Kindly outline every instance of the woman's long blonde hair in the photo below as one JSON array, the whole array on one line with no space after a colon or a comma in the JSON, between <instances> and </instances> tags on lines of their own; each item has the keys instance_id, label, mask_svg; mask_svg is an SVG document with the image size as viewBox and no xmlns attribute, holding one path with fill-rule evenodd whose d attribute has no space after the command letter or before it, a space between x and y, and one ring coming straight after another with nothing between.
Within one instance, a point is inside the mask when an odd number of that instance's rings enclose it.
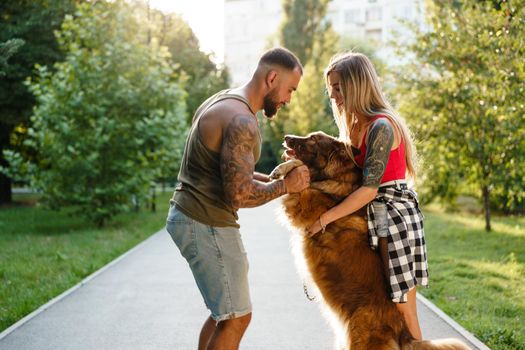
<instances>
[{"instance_id":1,"label":"woman's long blonde hair","mask_svg":"<svg viewBox=\"0 0 525 350\"><path fill-rule=\"evenodd\" d=\"M324 73L326 86L330 88L328 79L329 73L336 72L340 75L340 87L343 98L343 110L340 110L332 99L332 107L334 118L339 130L339 138L351 146L350 134L351 129L356 121L356 115L361 115L370 118L380 114L388 117L405 143L407 171L409 176L415 180L416 174L416 153L411 134L403 118L392 107L381 90L377 74L370 60L362 53L346 52L332 57Z\"/></svg>"}]
</instances>

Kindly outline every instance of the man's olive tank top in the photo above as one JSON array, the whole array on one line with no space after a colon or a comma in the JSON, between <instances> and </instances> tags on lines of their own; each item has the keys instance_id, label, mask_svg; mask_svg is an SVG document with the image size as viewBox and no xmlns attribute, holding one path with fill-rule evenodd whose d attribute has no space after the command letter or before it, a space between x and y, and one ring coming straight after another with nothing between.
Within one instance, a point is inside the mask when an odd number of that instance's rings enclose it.
<instances>
[{"instance_id":1,"label":"man's olive tank top","mask_svg":"<svg viewBox=\"0 0 525 350\"><path fill-rule=\"evenodd\" d=\"M211 226L222 227L239 227L237 210L226 202L223 185L220 166L220 153L209 149L204 143L199 132L199 122L202 115L217 102L229 99L236 99L246 104L251 111L248 101L240 95L228 94L229 90L224 90L210 97L197 109L195 117L187 139L178 177L179 184L175 190L172 200L176 203L177 208L192 219ZM253 152L255 163L260 158L262 140L259 130L257 144Z\"/></svg>"}]
</instances>

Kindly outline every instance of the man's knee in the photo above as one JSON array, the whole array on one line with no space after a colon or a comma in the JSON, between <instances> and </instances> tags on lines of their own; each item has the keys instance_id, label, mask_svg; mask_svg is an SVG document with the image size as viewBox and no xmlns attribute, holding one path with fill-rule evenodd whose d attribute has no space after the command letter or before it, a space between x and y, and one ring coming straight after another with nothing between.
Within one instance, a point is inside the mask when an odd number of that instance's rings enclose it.
<instances>
[{"instance_id":1,"label":"man's knee","mask_svg":"<svg viewBox=\"0 0 525 350\"><path fill-rule=\"evenodd\" d=\"M251 321L252 315L252 313L249 313L249 314L233 319L230 321L234 321L237 327L244 329L246 329Z\"/></svg>"},{"instance_id":2,"label":"man's knee","mask_svg":"<svg viewBox=\"0 0 525 350\"><path fill-rule=\"evenodd\" d=\"M252 317L252 313L248 314L240 317L222 321L219 323L218 327L232 329L232 330L241 331L243 332L248 326L250 322Z\"/></svg>"}]
</instances>

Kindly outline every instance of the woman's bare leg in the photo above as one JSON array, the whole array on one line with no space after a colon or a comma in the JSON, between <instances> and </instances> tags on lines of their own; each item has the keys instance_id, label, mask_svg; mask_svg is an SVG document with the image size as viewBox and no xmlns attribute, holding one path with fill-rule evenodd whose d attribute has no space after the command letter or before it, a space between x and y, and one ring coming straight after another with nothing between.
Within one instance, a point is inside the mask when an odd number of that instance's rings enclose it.
<instances>
[{"instance_id":1,"label":"woman's bare leg","mask_svg":"<svg viewBox=\"0 0 525 350\"><path fill-rule=\"evenodd\" d=\"M401 312L404 317L406 323L413 337L417 340L422 340L422 334L419 323L417 314L416 291L415 287L409 291L407 295L408 299L407 303L396 303L397 308Z\"/></svg>"}]
</instances>

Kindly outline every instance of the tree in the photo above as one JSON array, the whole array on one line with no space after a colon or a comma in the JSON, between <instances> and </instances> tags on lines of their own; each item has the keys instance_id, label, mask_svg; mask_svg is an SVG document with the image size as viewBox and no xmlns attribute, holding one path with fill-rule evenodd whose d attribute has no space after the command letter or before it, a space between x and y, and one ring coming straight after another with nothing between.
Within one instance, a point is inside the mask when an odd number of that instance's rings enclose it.
<instances>
[{"instance_id":1,"label":"tree","mask_svg":"<svg viewBox=\"0 0 525 350\"><path fill-rule=\"evenodd\" d=\"M424 31L412 25L415 41L407 46L398 46L399 51L410 55L410 62L395 70L399 83L397 90L400 111L408 119L420 142L418 149L425 161L423 180L428 192L428 198L452 199L461 191L474 190L483 203L487 231L490 231L490 206L491 196L496 195L509 199L501 205L510 206L522 203L524 198L525 136L524 100L525 94L524 27L525 9L525 0L503 1L450 1L441 0L430 3L427 9L428 24Z\"/></svg>"},{"instance_id":2,"label":"tree","mask_svg":"<svg viewBox=\"0 0 525 350\"><path fill-rule=\"evenodd\" d=\"M220 90L225 89L229 86L229 73L225 67L217 66L212 59L212 55L201 51L199 41L189 25L184 20L180 14L174 13L164 13L158 10L150 8L143 0L137 0L134 6L139 19L144 25L142 34L146 42L150 41L158 45L167 47L176 71L180 76L185 77L185 89L188 93L187 101L188 117L188 123L190 123L194 113L200 104L208 97Z\"/></svg>"},{"instance_id":3,"label":"tree","mask_svg":"<svg viewBox=\"0 0 525 350\"><path fill-rule=\"evenodd\" d=\"M137 38L139 24L130 14L129 8L122 1L100 2L79 5L74 17L68 15L56 37L65 54L65 61L54 65L54 73L44 66L39 66L37 77L28 84L38 103L31 118L32 123L27 144L38 152L40 162L29 168L35 186L43 190L44 201L54 209L73 204L78 213L101 226L114 215L129 208L131 204L131 196L145 197L153 180L160 177L169 164L178 163L184 137L186 115L183 90L173 79L174 71L168 62L169 53L161 48L147 45ZM7 153L14 165L20 157L15 153Z\"/></svg>"},{"instance_id":4,"label":"tree","mask_svg":"<svg viewBox=\"0 0 525 350\"><path fill-rule=\"evenodd\" d=\"M325 17L330 0L283 0L283 6L284 18L281 25L279 38L282 45L295 53L300 60L304 64L309 60L312 54L315 39L319 38L319 34L323 32L328 28L329 24L325 22Z\"/></svg>"},{"instance_id":5,"label":"tree","mask_svg":"<svg viewBox=\"0 0 525 350\"><path fill-rule=\"evenodd\" d=\"M170 54L167 58L174 70L178 83L186 92L186 125L190 125L195 111L204 100L216 92L227 88L229 84L229 73L225 67L217 66L212 60L212 56L201 51L198 39L186 21L178 13L165 13L149 6L149 1L139 0L128 0L129 8L140 25L136 33L138 41L158 47L165 47ZM165 173L156 180L163 183L175 181L179 168L179 163L166 162L164 166ZM171 150L177 153L180 159L182 148Z\"/></svg>"},{"instance_id":6,"label":"tree","mask_svg":"<svg viewBox=\"0 0 525 350\"><path fill-rule=\"evenodd\" d=\"M286 121L283 128L287 133L291 133L299 135L304 135L317 130L322 130L337 137L338 133L331 109L330 100L326 92L326 84L324 78L324 71L330 59L338 50L338 36L330 29L322 33L322 37L314 40L311 57L305 65L302 82L297 91L294 102L289 106L289 117Z\"/></svg>"},{"instance_id":7,"label":"tree","mask_svg":"<svg viewBox=\"0 0 525 350\"><path fill-rule=\"evenodd\" d=\"M35 102L33 97L24 84L25 79L33 74L34 65L37 63L50 66L54 63L63 59L53 34L54 30L59 28L65 14L74 12L76 0L60 1L38 0L33 1L19 0L0 2L0 44L16 38L23 41L24 45L16 54L7 66L2 66L3 73L0 82L0 166L7 167L9 166L3 155L3 150L13 149L23 152L19 147L26 136L30 114ZM12 201L11 188L11 179L0 172L0 203L8 203ZM12 40L10 45L17 44ZM4 45L4 50L8 47Z\"/></svg>"},{"instance_id":8,"label":"tree","mask_svg":"<svg viewBox=\"0 0 525 350\"><path fill-rule=\"evenodd\" d=\"M184 74L188 77L185 85L188 96L187 100L188 112L188 122L191 122L194 113L201 103L210 96L220 90L228 88L230 79L228 71L225 67L218 67L212 60L210 55L205 53L200 50L199 42L195 35L187 23L176 13L162 15L162 29L159 34L159 44L166 46L170 52L173 62L179 66L175 69L180 75Z\"/></svg>"},{"instance_id":9,"label":"tree","mask_svg":"<svg viewBox=\"0 0 525 350\"><path fill-rule=\"evenodd\" d=\"M269 169L261 169L261 171L269 171L279 160L284 135L288 133L301 133L318 129L326 129L326 121L332 120L327 99L324 94L323 70L329 58L337 49L337 36L333 31L329 22L325 20L326 13L329 0L285 0L283 4L284 18L278 34L280 45L289 49L297 55L304 67L304 75L297 91L290 106L282 109L274 120L263 120L263 133L266 141L263 145L263 153L274 158L274 162L265 158L265 163Z\"/></svg>"}]
</instances>

